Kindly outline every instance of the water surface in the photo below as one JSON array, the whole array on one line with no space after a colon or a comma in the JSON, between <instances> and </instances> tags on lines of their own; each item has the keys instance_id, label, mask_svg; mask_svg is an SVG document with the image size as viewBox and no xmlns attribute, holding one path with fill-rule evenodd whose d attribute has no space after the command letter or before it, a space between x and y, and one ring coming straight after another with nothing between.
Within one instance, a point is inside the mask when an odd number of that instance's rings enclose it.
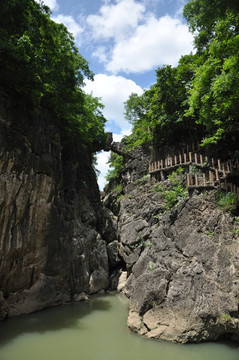
<instances>
[{"instance_id":1,"label":"water surface","mask_svg":"<svg viewBox=\"0 0 239 360\"><path fill-rule=\"evenodd\" d=\"M126 326L128 307L126 299L120 295L109 295L94 298L85 303L72 304L61 307L46 310L35 314L8 320L0 323L0 360L117 360L239 360L239 350L238 346L231 347L223 344L179 345L166 342L161 342L145 339L129 331Z\"/></svg>"}]
</instances>

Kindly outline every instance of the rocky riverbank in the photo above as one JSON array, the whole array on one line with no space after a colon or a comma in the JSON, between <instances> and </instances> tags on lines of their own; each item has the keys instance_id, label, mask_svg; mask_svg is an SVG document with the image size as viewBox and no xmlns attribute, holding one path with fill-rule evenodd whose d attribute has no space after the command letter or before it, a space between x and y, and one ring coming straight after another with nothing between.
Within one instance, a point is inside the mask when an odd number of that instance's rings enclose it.
<instances>
[{"instance_id":1,"label":"rocky riverbank","mask_svg":"<svg viewBox=\"0 0 239 360\"><path fill-rule=\"evenodd\" d=\"M169 210L161 188L173 193L173 184L179 186L176 177L183 188L185 184L179 174L172 178L158 183L147 175L129 182L126 185L113 191L104 199L107 206L111 203L112 212L117 210L120 253L126 265L127 278L123 291L130 300L130 310L128 320L128 325L130 329L140 334L151 338L162 339L184 343L217 340L221 338L229 338L235 341L239 341L239 315L238 311L239 301L239 222L238 218L219 208L216 203L216 191L192 194L190 198L186 192L181 192L183 198Z\"/></svg>"},{"instance_id":2,"label":"rocky riverbank","mask_svg":"<svg viewBox=\"0 0 239 360\"><path fill-rule=\"evenodd\" d=\"M101 198L92 164L92 156L75 142L70 144L63 142L57 128L49 119L49 115L43 112L33 118L13 111L8 105L8 100L2 94L0 127L0 319L39 310L71 301L79 301L94 293L111 288L124 292L129 299L130 309L128 324L130 329L146 337L182 342L197 342L227 338L239 341L239 218L218 207L215 191L203 192L194 192L188 196L184 175L181 170L162 181L157 181L148 175L149 154L138 148L126 156L126 166L121 175L121 182ZM119 145L113 144L114 151L123 152Z\"/></svg>"}]
</instances>

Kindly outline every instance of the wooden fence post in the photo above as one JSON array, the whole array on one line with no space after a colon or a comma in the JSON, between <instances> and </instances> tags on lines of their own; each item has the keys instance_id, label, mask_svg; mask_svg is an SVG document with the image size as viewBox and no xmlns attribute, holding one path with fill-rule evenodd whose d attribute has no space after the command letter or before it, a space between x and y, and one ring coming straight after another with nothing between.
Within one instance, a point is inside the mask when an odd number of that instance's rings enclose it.
<instances>
[{"instance_id":1,"label":"wooden fence post","mask_svg":"<svg viewBox=\"0 0 239 360\"><path fill-rule=\"evenodd\" d=\"M192 164L192 154L193 153L189 152L189 160Z\"/></svg>"},{"instance_id":2,"label":"wooden fence post","mask_svg":"<svg viewBox=\"0 0 239 360\"><path fill-rule=\"evenodd\" d=\"M225 183L225 187L226 193L228 188L227 180L225 180L224 185Z\"/></svg>"},{"instance_id":3,"label":"wooden fence post","mask_svg":"<svg viewBox=\"0 0 239 360\"><path fill-rule=\"evenodd\" d=\"M222 186L220 177L218 179L219 183L219 187L221 190Z\"/></svg>"},{"instance_id":4,"label":"wooden fence post","mask_svg":"<svg viewBox=\"0 0 239 360\"><path fill-rule=\"evenodd\" d=\"M195 174L195 185L198 186L198 176L199 175Z\"/></svg>"},{"instance_id":5,"label":"wooden fence post","mask_svg":"<svg viewBox=\"0 0 239 360\"><path fill-rule=\"evenodd\" d=\"M188 162L187 161L187 155L188 154L184 153L184 163Z\"/></svg>"},{"instance_id":6,"label":"wooden fence post","mask_svg":"<svg viewBox=\"0 0 239 360\"><path fill-rule=\"evenodd\" d=\"M194 156L195 162L197 165L197 154L195 152Z\"/></svg>"},{"instance_id":7,"label":"wooden fence post","mask_svg":"<svg viewBox=\"0 0 239 360\"><path fill-rule=\"evenodd\" d=\"M211 163L213 168L215 168L215 163L214 158L211 158Z\"/></svg>"},{"instance_id":8,"label":"wooden fence post","mask_svg":"<svg viewBox=\"0 0 239 360\"><path fill-rule=\"evenodd\" d=\"M206 186L206 175L207 174L203 173L203 185Z\"/></svg>"},{"instance_id":9,"label":"wooden fence post","mask_svg":"<svg viewBox=\"0 0 239 360\"><path fill-rule=\"evenodd\" d=\"M226 176L226 170L225 167L226 169L225 163L222 163L222 166L223 176Z\"/></svg>"},{"instance_id":10,"label":"wooden fence post","mask_svg":"<svg viewBox=\"0 0 239 360\"><path fill-rule=\"evenodd\" d=\"M209 181L214 187L214 176L212 171L209 171Z\"/></svg>"},{"instance_id":11,"label":"wooden fence post","mask_svg":"<svg viewBox=\"0 0 239 360\"><path fill-rule=\"evenodd\" d=\"M177 164L177 156L174 156L174 162L176 166Z\"/></svg>"},{"instance_id":12,"label":"wooden fence post","mask_svg":"<svg viewBox=\"0 0 239 360\"><path fill-rule=\"evenodd\" d=\"M230 173L230 167L228 161L226 165L227 167L227 173Z\"/></svg>"},{"instance_id":13,"label":"wooden fence post","mask_svg":"<svg viewBox=\"0 0 239 360\"><path fill-rule=\"evenodd\" d=\"M203 162L203 157L204 156L200 155L200 163L202 166Z\"/></svg>"},{"instance_id":14,"label":"wooden fence post","mask_svg":"<svg viewBox=\"0 0 239 360\"><path fill-rule=\"evenodd\" d=\"M182 156L183 155L179 154L179 161L181 165L182 163Z\"/></svg>"}]
</instances>

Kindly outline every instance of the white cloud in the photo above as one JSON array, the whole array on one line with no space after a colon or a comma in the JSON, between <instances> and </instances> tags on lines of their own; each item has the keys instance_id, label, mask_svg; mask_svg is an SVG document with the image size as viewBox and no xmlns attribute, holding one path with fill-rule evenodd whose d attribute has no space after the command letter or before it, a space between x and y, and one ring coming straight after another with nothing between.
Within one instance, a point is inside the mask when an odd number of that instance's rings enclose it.
<instances>
[{"instance_id":1,"label":"white cloud","mask_svg":"<svg viewBox=\"0 0 239 360\"><path fill-rule=\"evenodd\" d=\"M101 152L97 154L97 163L96 167L100 172L100 174L98 176L98 183L100 190L104 190L103 189L106 184L106 180L105 177L108 172L109 168L109 164L107 164L110 154L109 152ZM120 142L123 137L130 134L130 130L126 130L128 131L122 131L121 134L113 134L113 141L118 142Z\"/></svg>"},{"instance_id":2,"label":"white cloud","mask_svg":"<svg viewBox=\"0 0 239 360\"><path fill-rule=\"evenodd\" d=\"M123 115L124 111L124 103L129 97L131 93L143 94L143 89L133 81L125 78L121 76L116 76L112 75L110 76L103 74L96 74L94 82L87 80L84 82L86 83L85 90L86 92L91 93L92 92L94 96L102 98L102 102L105 106L103 113L107 120L112 120L120 127L122 131L128 130L130 128L130 124L125 120Z\"/></svg>"},{"instance_id":3,"label":"white cloud","mask_svg":"<svg viewBox=\"0 0 239 360\"><path fill-rule=\"evenodd\" d=\"M115 75L120 72L133 73L145 72L166 64L176 66L180 57L193 51L193 35L189 33L187 25L182 23L181 17L177 18L181 12L182 8L180 6L185 3L185 0L177 0L180 11L173 17L167 15L162 17L158 18L148 10L147 4L153 0L143 0L139 2L135 0L118 0L114 1L105 1L101 7L98 14L88 16L87 22L92 32L94 40L103 41L105 46L100 46L94 51L93 56L97 57L100 61L105 63L106 70ZM158 0L157 3L166 2L163 0Z\"/></svg>"},{"instance_id":4,"label":"white cloud","mask_svg":"<svg viewBox=\"0 0 239 360\"><path fill-rule=\"evenodd\" d=\"M167 16L157 19L153 16L150 16L144 25L139 25L134 34L129 38L118 41L114 47L111 61L106 66L107 70L115 74L121 71L128 73L130 72L135 73L150 70L161 65L166 64L176 66L181 56L182 55L190 53L193 49L193 37L191 33L189 33L187 26L183 24L177 19Z\"/></svg>"},{"instance_id":5,"label":"white cloud","mask_svg":"<svg viewBox=\"0 0 239 360\"><path fill-rule=\"evenodd\" d=\"M86 83L85 90L86 92L91 93L92 92L94 96L101 97L103 105L105 105L104 114L107 120L113 120L116 125L121 129L120 133L113 133L113 141L117 142L121 140L123 136L130 134L131 126L124 118L124 103L129 97L132 92L136 93L140 95L143 91L141 87L137 85L134 81L127 79L121 76L109 76L102 74L96 74L94 83L87 79L85 82ZM107 163L109 155L109 153L102 152L97 155L97 159L98 165L96 166L100 173L98 177L98 183L101 190L103 189L106 183L105 177L108 171L109 167Z\"/></svg>"},{"instance_id":6,"label":"white cloud","mask_svg":"<svg viewBox=\"0 0 239 360\"><path fill-rule=\"evenodd\" d=\"M99 61L105 63L107 62L107 59L106 52L107 54L106 47L102 46L99 47L95 49L97 50L93 51L92 56L97 57Z\"/></svg>"},{"instance_id":7,"label":"white cloud","mask_svg":"<svg viewBox=\"0 0 239 360\"><path fill-rule=\"evenodd\" d=\"M108 171L109 167L109 166L107 163L109 159L110 153L108 152L101 152L97 154L97 163L96 167L100 172L99 176L98 177L98 184L101 191L104 187L106 183L106 181L105 177Z\"/></svg>"},{"instance_id":8,"label":"white cloud","mask_svg":"<svg viewBox=\"0 0 239 360\"><path fill-rule=\"evenodd\" d=\"M89 15L87 19L87 23L91 26L93 33L93 37L96 39L103 38L107 39L112 38L120 38L128 36L131 31L136 28L139 22L143 17L145 10L145 6L141 3L137 2L134 0L116 0L116 4L111 4L107 2L101 7L99 11L99 15Z\"/></svg>"},{"instance_id":9,"label":"white cloud","mask_svg":"<svg viewBox=\"0 0 239 360\"><path fill-rule=\"evenodd\" d=\"M126 130L124 130L119 134L113 134L113 141L116 142L120 142L124 136L130 135L131 131L131 128L130 128Z\"/></svg>"},{"instance_id":10,"label":"white cloud","mask_svg":"<svg viewBox=\"0 0 239 360\"><path fill-rule=\"evenodd\" d=\"M63 23L67 28L70 33L72 33L76 41L78 40L79 42L79 35L83 32L83 28L76 22L72 16L66 16L61 14L51 18L51 19L57 23Z\"/></svg>"},{"instance_id":11,"label":"white cloud","mask_svg":"<svg viewBox=\"0 0 239 360\"><path fill-rule=\"evenodd\" d=\"M59 8L59 6L56 0L42 0L43 1L42 2L52 10L58 10ZM41 0L36 0L36 2L40 3L41 2Z\"/></svg>"}]
</instances>

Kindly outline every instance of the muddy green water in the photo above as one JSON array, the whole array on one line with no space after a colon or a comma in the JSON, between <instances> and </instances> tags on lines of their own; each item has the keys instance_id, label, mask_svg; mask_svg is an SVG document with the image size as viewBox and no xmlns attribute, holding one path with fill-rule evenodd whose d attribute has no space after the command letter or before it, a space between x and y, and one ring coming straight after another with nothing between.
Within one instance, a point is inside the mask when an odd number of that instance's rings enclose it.
<instances>
[{"instance_id":1,"label":"muddy green water","mask_svg":"<svg viewBox=\"0 0 239 360\"><path fill-rule=\"evenodd\" d=\"M165 342L158 342L142 338L130 332L126 326L128 306L127 302L121 295L108 295L95 298L86 303L79 303L46 310L39 313L14 319L8 320L0 324L0 360L100 360L198 360L239 360L239 348L222 344L178 345Z\"/></svg>"}]
</instances>

